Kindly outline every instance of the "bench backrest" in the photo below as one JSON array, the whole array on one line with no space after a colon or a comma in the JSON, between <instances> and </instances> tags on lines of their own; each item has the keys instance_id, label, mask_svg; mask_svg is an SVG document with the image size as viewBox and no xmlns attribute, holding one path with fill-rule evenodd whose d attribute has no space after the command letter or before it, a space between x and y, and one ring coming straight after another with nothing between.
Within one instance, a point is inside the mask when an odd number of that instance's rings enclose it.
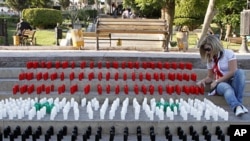
<instances>
[{"instance_id":1,"label":"bench backrest","mask_svg":"<svg viewBox=\"0 0 250 141\"><path fill-rule=\"evenodd\" d=\"M24 36L25 38L25 36L31 39L33 39L35 34L36 30L24 30L22 36Z\"/></svg>"},{"instance_id":2,"label":"bench backrest","mask_svg":"<svg viewBox=\"0 0 250 141\"><path fill-rule=\"evenodd\" d=\"M167 20L157 19L108 19L106 18L104 19L101 18L97 20L96 27L96 31L99 32L106 32L110 31L112 34L112 32L117 33L121 32L122 33L148 33L157 34L158 31L158 34L163 34L168 32L168 27L166 21Z\"/></svg>"}]
</instances>

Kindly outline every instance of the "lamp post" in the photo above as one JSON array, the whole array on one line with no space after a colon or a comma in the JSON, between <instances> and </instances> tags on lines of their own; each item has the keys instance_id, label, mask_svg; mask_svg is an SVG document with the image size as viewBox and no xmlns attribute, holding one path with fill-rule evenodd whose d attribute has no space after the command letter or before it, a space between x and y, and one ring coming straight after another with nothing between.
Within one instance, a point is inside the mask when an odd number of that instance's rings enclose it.
<instances>
[{"instance_id":1,"label":"lamp post","mask_svg":"<svg viewBox=\"0 0 250 141\"><path fill-rule=\"evenodd\" d=\"M240 14L240 34L242 38L242 42L241 46L239 50L240 53L247 53L249 52L247 44L247 40L246 36L249 36L250 34L250 30L249 26L250 22L250 0L247 0L247 8L243 10Z\"/></svg>"}]
</instances>

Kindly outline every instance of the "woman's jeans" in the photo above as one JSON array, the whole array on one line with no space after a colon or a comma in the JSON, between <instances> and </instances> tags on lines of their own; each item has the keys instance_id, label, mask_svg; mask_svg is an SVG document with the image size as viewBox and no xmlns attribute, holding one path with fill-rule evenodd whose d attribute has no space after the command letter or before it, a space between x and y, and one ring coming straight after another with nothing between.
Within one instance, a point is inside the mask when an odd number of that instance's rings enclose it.
<instances>
[{"instance_id":1,"label":"woman's jeans","mask_svg":"<svg viewBox=\"0 0 250 141\"><path fill-rule=\"evenodd\" d=\"M245 73L242 69L238 69L235 73L233 77L227 82L220 82L217 86L216 90L218 95L224 96L224 97L226 101L230 106L230 107L233 111L237 106L241 106L242 105L242 101L245 85Z\"/></svg>"}]
</instances>

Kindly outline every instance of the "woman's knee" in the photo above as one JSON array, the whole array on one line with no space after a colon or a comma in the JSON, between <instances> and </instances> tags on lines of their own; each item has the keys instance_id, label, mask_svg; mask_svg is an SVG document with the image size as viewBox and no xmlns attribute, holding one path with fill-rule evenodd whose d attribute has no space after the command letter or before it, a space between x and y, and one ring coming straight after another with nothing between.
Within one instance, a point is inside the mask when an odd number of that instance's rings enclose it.
<instances>
[{"instance_id":1,"label":"woman's knee","mask_svg":"<svg viewBox=\"0 0 250 141\"><path fill-rule=\"evenodd\" d=\"M241 69L237 69L235 73L234 74L234 78L238 78L244 80L245 80L245 71L244 71Z\"/></svg>"},{"instance_id":2,"label":"woman's knee","mask_svg":"<svg viewBox=\"0 0 250 141\"><path fill-rule=\"evenodd\" d=\"M226 91L232 90L233 92L233 89L228 83L224 82L220 82L217 86L216 90L219 95L223 95Z\"/></svg>"}]
</instances>

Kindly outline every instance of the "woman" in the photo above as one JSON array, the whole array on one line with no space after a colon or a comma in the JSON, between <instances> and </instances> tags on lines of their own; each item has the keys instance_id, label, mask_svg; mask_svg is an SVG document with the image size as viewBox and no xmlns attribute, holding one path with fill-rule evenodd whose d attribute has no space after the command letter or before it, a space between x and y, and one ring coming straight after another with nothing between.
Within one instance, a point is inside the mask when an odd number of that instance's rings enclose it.
<instances>
[{"instance_id":1,"label":"woman","mask_svg":"<svg viewBox=\"0 0 250 141\"><path fill-rule=\"evenodd\" d=\"M207 63L207 67L208 71L207 77L206 77L198 82L197 85L201 86L205 86L205 84L210 83L211 83L211 90L215 90L217 95L224 96L224 97L226 101L230 106L230 107L234 112L236 116L240 116L243 114L248 112L248 109L244 106L242 104L243 95L245 86L245 74L243 70L237 68L237 62L236 57L233 51L232 50L224 49L220 41L216 36L212 35L207 35L204 40L200 43L199 47L200 51L200 54L202 61Z\"/></svg>"}]
</instances>

